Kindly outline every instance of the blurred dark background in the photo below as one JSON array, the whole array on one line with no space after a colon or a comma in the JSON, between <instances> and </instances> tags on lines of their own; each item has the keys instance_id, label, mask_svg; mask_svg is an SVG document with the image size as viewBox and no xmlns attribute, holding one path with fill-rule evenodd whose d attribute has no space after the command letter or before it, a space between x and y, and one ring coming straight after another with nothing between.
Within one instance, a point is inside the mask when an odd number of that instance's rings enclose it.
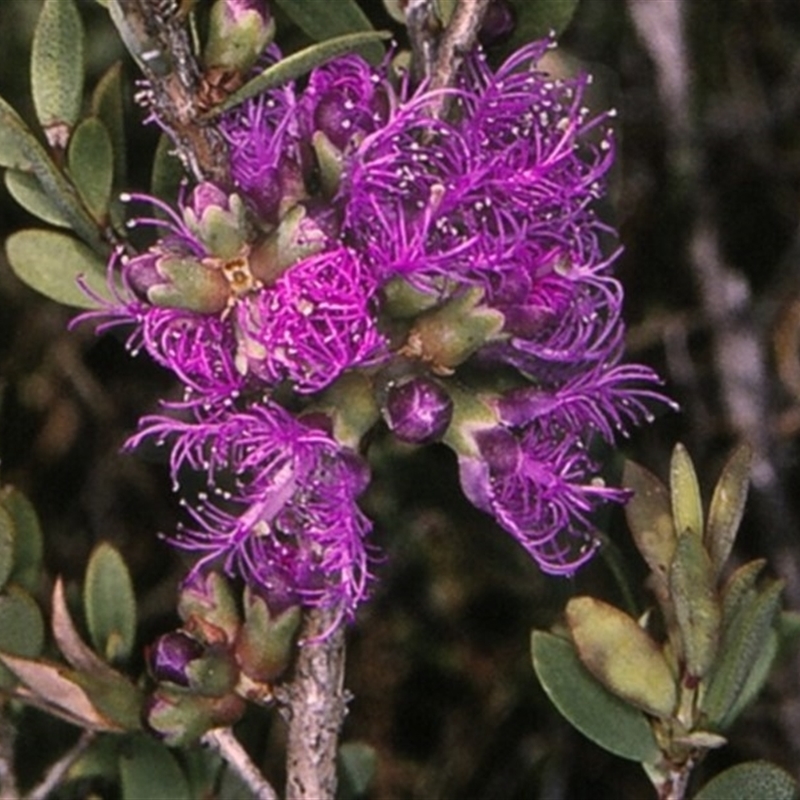
<instances>
[{"instance_id":1,"label":"blurred dark background","mask_svg":"<svg viewBox=\"0 0 800 800\"><path fill-rule=\"evenodd\" d=\"M756 447L754 485L734 559L767 557L773 573L786 580L785 605L800 611L800 470L797 465L800 406L800 7L792 0L582 0L562 39L553 69L585 68L597 75L594 103L618 108L619 153L608 210L625 248L617 271L626 288L629 359L656 366L683 412L664 415L620 445L622 453L664 476L674 442L687 444L708 493L732 444L746 438ZM385 555L375 568L374 594L350 632L348 685L353 694L343 739L365 741L376 747L379 765L371 797L379 799L478 798L482 800L648 798L653 793L637 765L608 756L564 723L536 683L529 656L530 630L551 626L572 594L593 593L621 602L602 556L570 580L544 577L507 535L468 505L459 492L454 459L445 448L412 449L379 438L374 445L375 484L364 503L378 522L375 540ZM30 495L44 522L48 571L77 584L93 544L106 539L123 551L140 597L141 645L174 624L175 585L186 565L155 533L173 529L179 513L163 464L118 451L141 415L174 389L170 377L143 358L131 359L115 336L96 338L88 325L67 331L72 312L33 293L16 279L0 253L0 451L3 483L14 483ZM760 701L739 720L726 747L698 770L698 780L739 759L769 758L800 776L800 684L797 657L783 658ZM0 93L30 121L28 51L39 0L4 0L0 5ZM79 2L89 34L89 85L123 52L104 10L91 0ZM142 113L131 104L129 162L130 185L146 188L156 131L138 126ZM243 727L249 742L273 768L280 762L280 732L254 713ZM608 519L608 533L629 561L635 581L645 574L628 540L622 513ZM0 238L33 222L0 188ZM40 746L22 752L22 777L47 757ZM363 4L381 27L392 24L378 1ZM43 743L59 738L39 722ZM137 72L126 60L130 86Z\"/></svg>"}]
</instances>

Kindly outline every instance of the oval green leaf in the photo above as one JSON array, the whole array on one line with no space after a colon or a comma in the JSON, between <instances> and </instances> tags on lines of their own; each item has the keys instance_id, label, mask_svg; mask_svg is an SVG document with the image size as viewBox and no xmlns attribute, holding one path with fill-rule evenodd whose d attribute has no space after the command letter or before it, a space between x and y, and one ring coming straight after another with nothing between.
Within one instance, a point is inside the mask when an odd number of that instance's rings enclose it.
<instances>
[{"instance_id":1,"label":"oval green leaf","mask_svg":"<svg viewBox=\"0 0 800 800\"><path fill-rule=\"evenodd\" d=\"M92 642L97 652L110 662L122 661L130 655L134 643L136 623L136 605L132 582L128 569L119 552L108 543L101 543L94 549L87 567L83 592L86 617Z\"/></svg>"},{"instance_id":2,"label":"oval green leaf","mask_svg":"<svg viewBox=\"0 0 800 800\"><path fill-rule=\"evenodd\" d=\"M726 770L711 780L695 795L694 800L759 800L796 800L798 793L798 787L791 775L779 767L766 761L753 761L740 764Z\"/></svg>"},{"instance_id":3,"label":"oval green leaf","mask_svg":"<svg viewBox=\"0 0 800 800\"><path fill-rule=\"evenodd\" d=\"M7 655L31 658L39 655L43 647L45 630L43 618L39 607L30 595L20 588L12 586L0 596L0 652ZM0 666L0 688L9 688L16 683L14 675L4 666Z\"/></svg>"},{"instance_id":4,"label":"oval green leaf","mask_svg":"<svg viewBox=\"0 0 800 800\"><path fill-rule=\"evenodd\" d=\"M38 517L32 504L22 492L13 486L6 486L0 492L0 505L12 518L15 530L14 562L10 580L31 592L35 592L38 588L42 578L43 537Z\"/></svg>"},{"instance_id":5,"label":"oval green leaf","mask_svg":"<svg viewBox=\"0 0 800 800\"><path fill-rule=\"evenodd\" d=\"M99 81L92 95L91 109L93 115L102 121L111 139L114 162L114 173L115 185L122 186L126 185L127 162L127 148L124 124L124 111L122 81L122 62L117 62L109 68Z\"/></svg>"},{"instance_id":6,"label":"oval green leaf","mask_svg":"<svg viewBox=\"0 0 800 800\"><path fill-rule=\"evenodd\" d=\"M84 204L99 224L103 224L109 208L114 169L112 143L108 132L102 122L96 117L89 117L81 122L75 130L70 141L67 162L69 171Z\"/></svg>"},{"instance_id":7,"label":"oval green leaf","mask_svg":"<svg viewBox=\"0 0 800 800\"><path fill-rule=\"evenodd\" d=\"M678 534L689 531L702 538L703 534L703 511L699 484L693 464L687 450L682 444L678 443L673 450L670 468L670 485L674 525Z\"/></svg>"},{"instance_id":8,"label":"oval green leaf","mask_svg":"<svg viewBox=\"0 0 800 800\"><path fill-rule=\"evenodd\" d=\"M689 674L701 679L710 669L718 650L722 613L716 590L715 571L699 537L687 532L679 536L669 578L670 592L683 646L683 652Z\"/></svg>"},{"instance_id":9,"label":"oval green leaf","mask_svg":"<svg viewBox=\"0 0 800 800\"><path fill-rule=\"evenodd\" d=\"M174 151L174 146L171 140L166 134L162 134L158 141L154 158L151 176L151 194L168 202L176 200L178 196L181 183L186 175L182 163ZM165 214L157 207L154 212L158 215Z\"/></svg>"},{"instance_id":10,"label":"oval green leaf","mask_svg":"<svg viewBox=\"0 0 800 800\"><path fill-rule=\"evenodd\" d=\"M11 106L0 96L0 167L19 169L28 171L32 169L29 153L30 149L41 146L35 136Z\"/></svg>"},{"instance_id":11,"label":"oval green leaf","mask_svg":"<svg viewBox=\"0 0 800 800\"><path fill-rule=\"evenodd\" d=\"M51 145L65 150L70 132L79 118L84 78L84 58L83 54L84 36L83 27L74 0L45 0L34 33L31 57L32 94L37 117Z\"/></svg>"},{"instance_id":12,"label":"oval green leaf","mask_svg":"<svg viewBox=\"0 0 800 800\"><path fill-rule=\"evenodd\" d=\"M277 4L313 41L324 42L332 37L374 30L371 22L355 0L337 0L334 4L328 0L277 0ZM384 48L374 40L360 46L358 50L363 56L374 63L378 63L384 56Z\"/></svg>"},{"instance_id":13,"label":"oval green leaf","mask_svg":"<svg viewBox=\"0 0 800 800\"><path fill-rule=\"evenodd\" d=\"M0 505L0 590L4 587L12 571L14 563L16 530L12 516Z\"/></svg>"},{"instance_id":14,"label":"oval green leaf","mask_svg":"<svg viewBox=\"0 0 800 800\"><path fill-rule=\"evenodd\" d=\"M60 303L81 308L96 308L99 304L83 291L77 281L78 277L98 296L111 299L106 277L106 266L90 249L71 236L46 230L29 229L14 233L6 240L6 253L12 269L18 277L32 288Z\"/></svg>"},{"instance_id":15,"label":"oval green leaf","mask_svg":"<svg viewBox=\"0 0 800 800\"><path fill-rule=\"evenodd\" d=\"M532 635L532 655L534 669L544 690L561 714L584 735L604 749L623 758L644 763L654 763L659 757L659 750L648 720L642 712L610 693L584 667L571 643L555 635L535 630Z\"/></svg>"},{"instance_id":16,"label":"oval green leaf","mask_svg":"<svg viewBox=\"0 0 800 800\"><path fill-rule=\"evenodd\" d=\"M71 227L69 221L63 214L59 207L44 191L36 176L30 173L11 169L6 172L5 183L8 190L17 203L30 213L42 220L56 226L67 228Z\"/></svg>"},{"instance_id":17,"label":"oval green leaf","mask_svg":"<svg viewBox=\"0 0 800 800\"><path fill-rule=\"evenodd\" d=\"M705 543L715 569L716 575L720 574L731 552L741 521L747 496L752 455L752 451L748 444L742 444L734 450L725 465L715 488L709 511L705 536Z\"/></svg>"},{"instance_id":18,"label":"oval green leaf","mask_svg":"<svg viewBox=\"0 0 800 800\"><path fill-rule=\"evenodd\" d=\"M368 795L369 787L374 777L377 766L377 754L375 749L366 743L357 741L341 744L337 756L337 772L339 784L337 788L337 797L341 800L357 800Z\"/></svg>"},{"instance_id":19,"label":"oval green leaf","mask_svg":"<svg viewBox=\"0 0 800 800\"><path fill-rule=\"evenodd\" d=\"M149 737L138 736L133 738L120 756L119 763L123 800L161 800L166 797L172 800L191 800L191 794L186 776L172 753L163 745Z\"/></svg>"},{"instance_id":20,"label":"oval green leaf","mask_svg":"<svg viewBox=\"0 0 800 800\"><path fill-rule=\"evenodd\" d=\"M572 18L578 5L578 0L537 0L533 3L529 0L512 0L512 4L517 15L517 22L509 48L514 49L532 40L544 38L552 32L559 34L566 29Z\"/></svg>"},{"instance_id":21,"label":"oval green leaf","mask_svg":"<svg viewBox=\"0 0 800 800\"><path fill-rule=\"evenodd\" d=\"M392 38L388 31L371 31L363 33L356 33L339 36L311 46L284 58L266 69L235 92L224 102L210 112L211 116L217 115L264 91L280 86L307 73L312 69L342 54L356 50L364 44Z\"/></svg>"},{"instance_id":22,"label":"oval green leaf","mask_svg":"<svg viewBox=\"0 0 800 800\"><path fill-rule=\"evenodd\" d=\"M656 716L667 717L674 712L677 696L674 676L660 648L634 620L622 611L593 597L584 596L571 599L566 608L566 619L580 660L605 687L626 701Z\"/></svg>"}]
</instances>

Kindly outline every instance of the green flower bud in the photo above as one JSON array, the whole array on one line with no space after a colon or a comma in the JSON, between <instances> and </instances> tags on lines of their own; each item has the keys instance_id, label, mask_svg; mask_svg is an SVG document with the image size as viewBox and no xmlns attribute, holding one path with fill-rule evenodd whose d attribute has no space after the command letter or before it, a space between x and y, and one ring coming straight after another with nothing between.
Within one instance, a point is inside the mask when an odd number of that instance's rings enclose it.
<instances>
[{"instance_id":1,"label":"green flower bud","mask_svg":"<svg viewBox=\"0 0 800 800\"><path fill-rule=\"evenodd\" d=\"M178 613L187 629L200 641L207 645L232 643L235 639L240 625L240 617L235 598L226 579L217 572L192 574L182 585L178 603Z\"/></svg>"},{"instance_id":2,"label":"green flower bud","mask_svg":"<svg viewBox=\"0 0 800 800\"><path fill-rule=\"evenodd\" d=\"M268 44L272 41L275 31L275 22L264 0L217 0L212 7L210 15L208 40L203 54L205 63L208 68L220 68L245 72L252 66Z\"/></svg>"}]
</instances>

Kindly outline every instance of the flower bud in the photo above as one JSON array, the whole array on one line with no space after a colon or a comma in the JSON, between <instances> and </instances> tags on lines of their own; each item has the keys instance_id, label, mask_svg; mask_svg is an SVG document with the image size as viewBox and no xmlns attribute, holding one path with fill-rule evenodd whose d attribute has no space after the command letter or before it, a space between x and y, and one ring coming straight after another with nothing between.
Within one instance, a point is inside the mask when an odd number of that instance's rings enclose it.
<instances>
[{"instance_id":1,"label":"flower bud","mask_svg":"<svg viewBox=\"0 0 800 800\"><path fill-rule=\"evenodd\" d=\"M190 574L182 585L178 603L178 613L188 630L205 644L230 643L234 641L240 624L240 618L235 598L225 578L217 572L197 573Z\"/></svg>"},{"instance_id":2,"label":"flower bud","mask_svg":"<svg viewBox=\"0 0 800 800\"><path fill-rule=\"evenodd\" d=\"M231 259L240 254L249 237L246 209L240 197L235 194L227 195L212 183L204 182L196 186L183 212L184 220L187 226L203 243L212 255L222 259Z\"/></svg>"},{"instance_id":3,"label":"flower bud","mask_svg":"<svg viewBox=\"0 0 800 800\"><path fill-rule=\"evenodd\" d=\"M295 639L301 620L301 611L299 606L293 605L287 607L282 603L272 609L262 593L248 586L244 595L245 621L240 630L236 646L236 654L243 672L252 680L260 682L273 681L283 673L290 663L295 647Z\"/></svg>"},{"instance_id":4,"label":"flower bud","mask_svg":"<svg viewBox=\"0 0 800 800\"><path fill-rule=\"evenodd\" d=\"M453 401L439 382L427 376L415 376L401 383L390 385L383 408L383 416L388 426L398 439L408 442L422 444L437 440L445 433L451 421L453 413Z\"/></svg>"},{"instance_id":5,"label":"flower bud","mask_svg":"<svg viewBox=\"0 0 800 800\"><path fill-rule=\"evenodd\" d=\"M511 3L507 0L491 0L487 9L478 34L479 41L484 47L488 47L505 43L513 35L517 22L516 13Z\"/></svg>"},{"instance_id":6,"label":"flower bud","mask_svg":"<svg viewBox=\"0 0 800 800\"><path fill-rule=\"evenodd\" d=\"M397 319L406 319L415 317L422 312L432 308L441 302L441 296L439 292L428 292L418 289L401 277L395 277L386 283L382 290L383 294L383 309L388 315Z\"/></svg>"},{"instance_id":7,"label":"flower bud","mask_svg":"<svg viewBox=\"0 0 800 800\"><path fill-rule=\"evenodd\" d=\"M187 673L188 665L203 654L203 645L195 639L180 630L161 635L147 652L151 675L159 682L166 681L187 688L191 682Z\"/></svg>"},{"instance_id":8,"label":"flower bud","mask_svg":"<svg viewBox=\"0 0 800 800\"><path fill-rule=\"evenodd\" d=\"M275 23L265 0L216 0L210 11L208 40L203 54L206 67L246 72L255 62L274 37Z\"/></svg>"},{"instance_id":9,"label":"flower bud","mask_svg":"<svg viewBox=\"0 0 800 800\"><path fill-rule=\"evenodd\" d=\"M127 282L136 294L155 306L167 308L178 308L209 314L218 313L226 307L230 291L228 283L221 271L208 266L193 257L164 254L152 250L129 261L125 268Z\"/></svg>"},{"instance_id":10,"label":"flower bud","mask_svg":"<svg viewBox=\"0 0 800 800\"><path fill-rule=\"evenodd\" d=\"M212 728L233 725L242 715L246 707L245 700L234 694L228 694L219 698L198 696L183 690L159 686L145 702L143 714L145 725L168 745L173 746L188 744L195 741Z\"/></svg>"}]
</instances>

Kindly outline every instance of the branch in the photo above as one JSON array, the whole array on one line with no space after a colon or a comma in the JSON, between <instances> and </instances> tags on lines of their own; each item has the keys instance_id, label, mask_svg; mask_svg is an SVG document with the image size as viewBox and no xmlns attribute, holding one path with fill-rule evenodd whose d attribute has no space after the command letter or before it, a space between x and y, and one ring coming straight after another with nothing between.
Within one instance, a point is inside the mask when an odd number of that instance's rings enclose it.
<instances>
[{"instance_id":1,"label":"branch","mask_svg":"<svg viewBox=\"0 0 800 800\"><path fill-rule=\"evenodd\" d=\"M252 791L257 800L277 800L277 794L252 761L230 728L218 728L208 731L202 738L203 743L217 751L220 755Z\"/></svg>"},{"instance_id":2,"label":"branch","mask_svg":"<svg viewBox=\"0 0 800 800\"><path fill-rule=\"evenodd\" d=\"M46 800L61 783L69 770L93 742L96 735L96 731L84 731L74 746L61 758L51 766L41 783L28 794L26 800Z\"/></svg>"},{"instance_id":3,"label":"branch","mask_svg":"<svg viewBox=\"0 0 800 800\"><path fill-rule=\"evenodd\" d=\"M16 728L4 715L0 714L0 799L5 800L18 800L19 796L14 765L16 733Z\"/></svg>"},{"instance_id":4,"label":"branch","mask_svg":"<svg viewBox=\"0 0 800 800\"><path fill-rule=\"evenodd\" d=\"M282 703L282 712L289 724L287 750L287 797L293 800L333 800L337 786L336 761L339 734L346 712L347 697L344 687L345 637L334 610L315 609L307 613L302 632L303 638L291 683L280 691L279 698Z\"/></svg>"},{"instance_id":5,"label":"branch","mask_svg":"<svg viewBox=\"0 0 800 800\"><path fill-rule=\"evenodd\" d=\"M175 3L165 5L164 0L110 0L109 10L123 40L147 79L148 89L141 95L159 122L172 136L180 159L198 180L209 179L226 188L230 183L226 142L215 126L202 123L201 118L207 109L203 100L201 71L193 52L185 16L178 12Z\"/></svg>"}]
</instances>

